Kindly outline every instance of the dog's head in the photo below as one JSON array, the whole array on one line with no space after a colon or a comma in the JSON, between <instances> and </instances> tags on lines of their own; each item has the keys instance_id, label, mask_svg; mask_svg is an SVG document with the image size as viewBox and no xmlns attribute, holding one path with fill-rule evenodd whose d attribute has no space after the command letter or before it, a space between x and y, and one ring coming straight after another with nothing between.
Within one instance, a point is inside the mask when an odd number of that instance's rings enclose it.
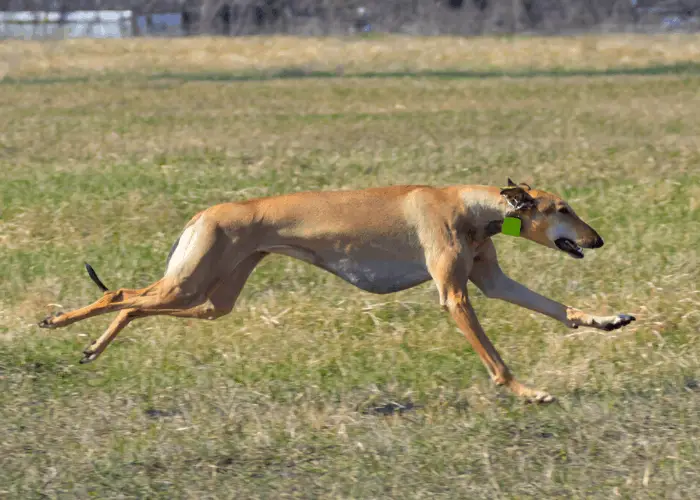
<instances>
[{"instance_id":1,"label":"dog's head","mask_svg":"<svg viewBox=\"0 0 700 500\"><path fill-rule=\"evenodd\" d=\"M506 200L510 208L506 216L516 217L521 220L521 236L527 239L548 247L563 251L575 258L583 258L584 254L582 248L599 248L603 246L603 240L595 230L578 217L568 203L556 195L546 192L532 189L526 184L516 184L508 178L508 187L502 189L501 194Z\"/></svg>"}]
</instances>

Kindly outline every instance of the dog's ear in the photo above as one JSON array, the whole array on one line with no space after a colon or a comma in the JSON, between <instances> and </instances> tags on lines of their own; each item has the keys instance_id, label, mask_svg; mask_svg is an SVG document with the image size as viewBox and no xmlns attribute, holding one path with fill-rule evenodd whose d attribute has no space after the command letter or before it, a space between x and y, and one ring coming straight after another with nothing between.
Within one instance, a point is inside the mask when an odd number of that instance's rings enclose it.
<instances>
[{"instance_id":1,"label":"dog's ear","mask_svg":"<svg viewBox=\"0 0 700 500\"><path fill-rule=\"evenodd\" d=\"M523 211L531 208L535 206L535 200L524 188L519 185L513 185L501 190L500 194L504 196L511 207L516 211Z\"/></svg>"},{"instance_id":2,"label":"dog's ear","mask_svg":"<svg viewBox=\"0 0 700 500\"><path fill-rule=\"evenodd\" d=\"M532 189L529 185L525 183L521 183L517 184L512 181L511 178L508 178L508 187L515 187L519 186L524 188L524 189L528 191Z\"/></svg>"}]
</instances>

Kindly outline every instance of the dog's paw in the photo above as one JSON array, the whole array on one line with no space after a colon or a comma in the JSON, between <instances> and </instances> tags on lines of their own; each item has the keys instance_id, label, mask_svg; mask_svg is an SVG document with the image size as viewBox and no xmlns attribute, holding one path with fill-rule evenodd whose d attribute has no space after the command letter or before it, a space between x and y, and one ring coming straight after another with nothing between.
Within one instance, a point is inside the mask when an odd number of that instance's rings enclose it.
<instances>
[{"instance_id":1,"label":"dog's paw","mask_svg":"<svg viewBox=\"0 0 700 500\"><path fill-rule=\"evenodd\" d=\"M534 393L527 398L528 402L539 404L548 404L556 401L556 398L552 395L544 391L534 391Z\"/></svg>"},{"instance_id":2,"label":"dog's paw","mask_svg":"<svg viewBox=\"0 0 700 500\"><path fill-rule=\"evenodd\" d=\"M85 364L94 361L99 355L101 353L94 348L96 342L92 342L83 352L83 358L78 362L81 364Z\"/></svg>"},{"instance_id":3,"label":"dog's paw","mask_svg":"<svg viewBox=\"0 0 700 500\"><path fill-rule=\"evenodd\" d=\"M636 320L637 319L633 316L625 314L620 314L610 318L611 319L602 324L602 329L606 331L612 331L623 327L627 325Z\"/></svg>"},{"instance_id":4,"label":"dog's paw","mask_svg":"<svg viewBox=\"0 0 700 500\"><path fill-rule=\"evenodd\" d=\"M58 312L47 317L40 322L38 324L39 327L49 329L58 328L58 325L56 325L55 320L61 316L63 314Z\"/></svg>"},{"instance_id":5,"label":"dog's paw","mask_svg":"<svg viewBox=\"0 0 700 500\"><path fill-rule=\"evenodd\" d=\"M523 399L527 403L532 403L545 404L554 402L556 398L545 391L534 389L527 386L515 380L511 379L510 381L506 382L506 386L517 396Z\"/></svg>"}]
</instances>

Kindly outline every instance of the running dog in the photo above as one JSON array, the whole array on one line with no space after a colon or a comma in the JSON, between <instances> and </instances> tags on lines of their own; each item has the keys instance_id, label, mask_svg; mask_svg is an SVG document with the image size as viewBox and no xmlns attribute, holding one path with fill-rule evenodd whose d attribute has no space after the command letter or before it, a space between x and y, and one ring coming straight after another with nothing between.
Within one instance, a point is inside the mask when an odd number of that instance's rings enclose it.
<instances>
[{"instance_id":1,"label":"running dog","mask_svg":"<svg viewBox=\"0 0 700 500\"><path fill-rule=\"evenodd\" d=\"M159 315L213 320L229 313L254 267L269 253L291 256L323 269L365 291L381 295L408 289L432 279L438 288L440 306L448 311L482 360L494 382L526 400L546 403L555 399L546 392L527 387L516 380L481 327L468 297L467 282L472 281L487 297L502 299L553 318L572 328L583 326L609 331L625 326L636 319L629 315L596 316L559 303L538 294L506 276L499 266L492 237L500 232L506 216L520 219L520 237L580 259L584 257L583 248L601 248L604 240L559 196L508 180L507 188L474 185L464 185L439 188L421 185L394 186L352 191L304 192L215 205L193 216L170 251L164 277L146 288L109 291L87 263L87 272L104 293L103 297L86 307L48 317L39 324L42 328L59 328L101 314L120 311L105 332L85 350L81 364L95 360L123 328L136 318Z\"/></svg>"}]
</instances>

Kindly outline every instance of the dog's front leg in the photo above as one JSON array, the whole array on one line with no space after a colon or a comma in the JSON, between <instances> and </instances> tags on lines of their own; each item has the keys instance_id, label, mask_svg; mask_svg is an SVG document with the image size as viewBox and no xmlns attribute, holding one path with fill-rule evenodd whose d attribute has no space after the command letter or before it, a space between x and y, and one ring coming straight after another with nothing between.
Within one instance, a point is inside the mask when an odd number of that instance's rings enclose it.
<instances>
[{"instance_id":1,"label":"dog's front leg","mask_svg":"<svg viewBox=\"0 0 700 500\"><path fill-rule=\"evenodd\" d=\"M572 307L567 306L543 296L531 290L510 278L503 273L496 258L492 242L475 262L470 274L469 278L487 297L501 299L554 318L571 328L577 328L583 326L609 331L623 327L635 320L634 316L623 314L604 316L592 315Z\"/></svg>"},{"instance_id":2,"label":"dog's front leg","mask_svg":"<svg viewBox=\"0 0 700 500\"><path fill-rule=\"evenodd\" d=\"M431 274L438 288L441 305L447 309L488 370L492 379L496 384L505 386L517 395L530 401L546 403L554 401L553 397L546 392L530 388L520 383L515 379L486 335L480 324L467 295L467 265L463 257L448 250L431 265Z\"/></svg>"}]
</instances>

